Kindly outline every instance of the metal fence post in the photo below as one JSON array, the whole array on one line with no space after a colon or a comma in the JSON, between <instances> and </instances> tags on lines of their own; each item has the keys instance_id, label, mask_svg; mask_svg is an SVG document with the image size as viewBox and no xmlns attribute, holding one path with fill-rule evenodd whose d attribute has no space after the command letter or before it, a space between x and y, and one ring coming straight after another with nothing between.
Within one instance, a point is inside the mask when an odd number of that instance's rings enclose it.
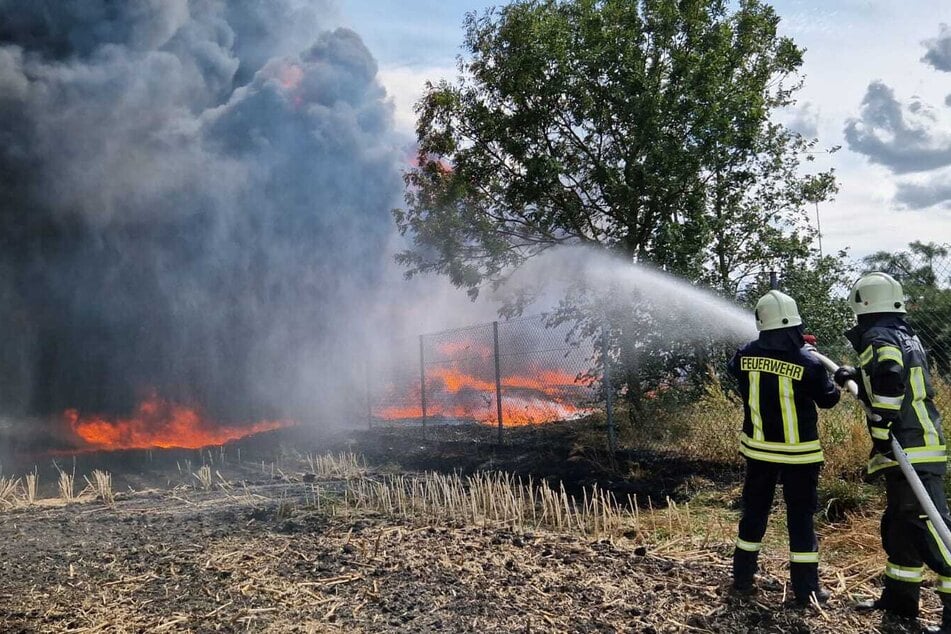
<instances>
[{"instance_id":1,"label":"metal fence post","mask_svg":"<svg viewBox=\"0 0 951 634\"><path fill-rule=\"evenodd\" d=\"M605 391L606 413L608 437L609 448L612 453L616 451L616 439L614 418L613 411L613 386L611 376L608 329L606 320L602 325L602 340L603 386Z\"/></svg>"},{"instance_id":2,"label":"metal fence post","mask_svg":"<svg viewBox=\"0 0 951 634\"><path fill-rule=\"evenodd\" d=\"M424 341L424 336L420 334L419 339L420 367L420 380L421 402L422 423L425 432L427 426L427 408L426 395L425 372Z\"/></svg>"},{"instance_id":3,"label":"metal fence post","mask_svg":"<svg viewBox=\"0 0 951 634\"><path fill-rule=\"evenodd\" d=\"M498 444L501 445L503 441L503 415L501 386L500 353L499 334L498 321L493 321L494 352L495 379L496 389L497 418L498 424Z\"/></svg>"},{"instance_id":4,"label":"metal fence post","mask_svg":"<svg viewBox=\"0 0 951 634\"><path fill-rule=\"evenodd\" d=\"M365 389L366 399L367 417L368 429L373 429L372 410L372 396L370 386L370 378L369 355L365 359Z\"/></svg>"}]
</instances>

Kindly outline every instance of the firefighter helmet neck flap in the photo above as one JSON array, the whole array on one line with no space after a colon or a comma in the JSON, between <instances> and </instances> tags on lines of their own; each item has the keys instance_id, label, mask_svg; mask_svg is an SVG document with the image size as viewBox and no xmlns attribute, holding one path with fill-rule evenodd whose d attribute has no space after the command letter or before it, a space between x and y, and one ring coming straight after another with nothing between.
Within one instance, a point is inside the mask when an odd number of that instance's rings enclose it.
<instances>
[{"instance_id":1,"label":"firefighter helmet neck flap","mask_svg":"<svg viewBox=\"0 0 951 634\"><path fill-rule=\"evenodd\" d=\"M795 300L789 296L777 290L771 290L758 301L755 310L756 323L758 331L768 331L802 325L802 321Z\"/></svg>"},{"instance_id":2,"label":"firefighter helmet neck flap","mask_svg":"<svg viewBox=\"0 0 951 634\"><path fill-rule=\"evenodd\" d=\"M850 304L856 316L877 313L906 313L904 296L901 284L888 274L880 272L873 272L862 277L856 282L850 293Z\"/></svg>"}]
</instances>

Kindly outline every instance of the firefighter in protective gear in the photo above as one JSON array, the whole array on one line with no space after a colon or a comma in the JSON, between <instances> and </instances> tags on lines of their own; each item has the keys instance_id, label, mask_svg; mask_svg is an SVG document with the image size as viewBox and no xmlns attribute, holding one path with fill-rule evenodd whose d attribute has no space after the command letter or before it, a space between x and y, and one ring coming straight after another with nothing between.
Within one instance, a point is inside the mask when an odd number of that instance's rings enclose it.
<instances>
[{"instance_id":1,"label":"firefighter in protective gear","mask_svg":"<svg viewBox=\"0 0 951 634\"><path fill-rule=\"evenodd\" d=\"M809 352L796 302L789 296L773 289L759 300L755 314L759 337L737 351L728 365L730 373L737 378L744 405L744 419L740 450L748 462L742 496L743 508L733 560L733 590L741 594L752 594L758 557L777 483L781 481L786 504L790 552L790 571L795 600L799 605L807 605L812 597L824 602L829 596L818 584L818 543L814 528L814 515L818 507L817 486L823 455L818 435L816 406L829 409L838 403L840 394L819 361Z\"/></svg>"},{"instance_id":2,"label":"firefighter in protective gear","mask_svg":"<svg viewBox=\"0 0 951 634\"><path fill-rule=\"evenodd\" d=\"M914 331L905 319L905 301L901 285L888 274L877 272L862 276L850 292L850 302L857 319L857 325L845 334L859 356L860 371L846 365L836 372L835 380L840 386L853 379L859 385L859 395L868 408L867 422L873 445L868 467L868 474L884 474L886 484L887 506L881 524L882 543L887 556L883 591L880 599L859 604L862 609L881 609L902 617L918 618L919 594L924 562L939 575L938 591L943 603L942 628L933 631L951 634L951 556L918 502L909 483L901 472L892 452L890 438L895 436L946 523L951 524L943 486L947 457L941 418L933 402L934 394L926 353Z\"/></svg>"}]
</instances>

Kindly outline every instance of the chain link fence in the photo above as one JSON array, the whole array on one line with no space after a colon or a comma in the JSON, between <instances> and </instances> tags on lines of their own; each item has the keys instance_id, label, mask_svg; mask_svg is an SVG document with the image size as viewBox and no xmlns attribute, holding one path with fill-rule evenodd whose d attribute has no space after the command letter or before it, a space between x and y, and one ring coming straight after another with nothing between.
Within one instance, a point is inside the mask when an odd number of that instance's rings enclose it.
<instances>
[{"instance_id":1,"label":"chain link fence","mask_svg":"<svg viewBox=\"0 0 951 634\"><path fill-rule=\"evenodd\" d=\"M454 329L394 342L388 360L367 374L368 423L372 426L408 425L430 427L469 425L497 429L500 443L506 428L580 419L602 426L612 447L616 437L623 448L676 452L717 460L736 460L736 441L743 410L724 367L733 349L720 341L697 353L697 361L688 364L680 363L663 378L654 377L638 388L636 399L616 353L605 355L607 341L598 333L586 338L575 336L569 323L554 325L543 315ZM871 270L886 270L902 282L908 296L908 317L922 339L944 388L951 379L951 247L930 245L929 249L874 256L852 266L856 275ZM846 403L833 414L842 420L828 424L831 444L841 444L852 431L852 422L861 418L851 403ZM819 342L824 352L844 362L856 356L842 336L836 341ZM844 280L829 301L846 302L852 280ZM612 359L605 381L601 359ZM647 351L653 361L664 351Z\"/></svg>"},{"instance_id":2,"label":"chain link fence","mask_svg":"<svg viewBox=\"0 0 951 634\"><path fill-rule=\"evenodd\" d=\"M576 419L605 409L604 390L592 371L596 352L591 342L572 341L569 325L552 325L543 314L500 322L495 322L419 336L414 349L408 341L397 342L385 368L377 375L385 377L381 385L368 384L369 425L451 425L474 424L493 426L498 429Z\"/></svg>"},{"instance_id":3,"label":"chain link fence","mask_svg":"<svg viewBox=\"0 0 951 634\"><path fill-rule=\"evenodd\" d=\"M936 370L946 378L951 380L951 243L942 245L913 243L909 250L896 253L879 253L865 260L863 270L881 270L890 274L901 282L907 297L908 317L929 354L930 360Z\"/></svg>"}]
</instances>

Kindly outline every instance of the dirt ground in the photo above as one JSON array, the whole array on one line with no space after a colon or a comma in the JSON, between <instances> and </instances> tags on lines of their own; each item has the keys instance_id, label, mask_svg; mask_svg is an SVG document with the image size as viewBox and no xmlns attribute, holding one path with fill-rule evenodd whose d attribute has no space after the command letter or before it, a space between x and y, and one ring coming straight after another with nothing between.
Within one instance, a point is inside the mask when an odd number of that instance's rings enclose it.
<instances>
[{"instance_id":1,"label":"dirt ground","mask_svg":"<svg viewBox=\"0 0 951 634\"><path fill-rule=\"evenodd\" d=\"M765 558L761 592L752 599L736 599L728 594L730 539L695 541L684 535L652 540L616 538L596 540L541 531L515 532L499 526L450 525L436 517L412 522L349 507L339 498L345 481L318 478L318 495L302 463L220 465L222 481L212 491L189 483L179 458L171 463L149 462L149 476L125 474L125 490L112 506L93 498L69 505L45 499L34 507L0 511L0 632L722 632L915 632L850 609L856 595L869 596L879 584L875 571L880 552L852 553L849 566L825 564L824 583L835 593L827 606L798 609L786 602L784 549L772 548ZM836 559L855 541L866 547L875 521L870 516L859 526L824 526L825 557ZM933 592L925 591L924 620L935 621L938 606ZM386 459L369 477L395 469L386 450L377 448ZM512 454L485 458L503 463L523 460L515 449ZM654 475L678 489L682 475Z\"/></svg>"},{"instance_id":2,"label":"dirt ground","mask_svg":"<svg viewBox=\"0 0 951 634\"><path fill-rule=\"evenodd\" d=\"M570 536L541 533L515 533L499 528L412 525L386 518L304 506L306 484L253 488L255 497L214 492L146 492L128 496L111 507L100 502L7 512L0 523L0 621L3 632L588 632L848 632L905 631L851 611L849 593L837 590L833 575L825 580L837 593L825 608L800 610L783 603L785 574L777 560L766 561L765 581L772 585L753 600L733 600L725 590L729 577L728 543L698 549L675 543L644 547L622 540L587 541Z\"/></svg>"}]
</instances>

